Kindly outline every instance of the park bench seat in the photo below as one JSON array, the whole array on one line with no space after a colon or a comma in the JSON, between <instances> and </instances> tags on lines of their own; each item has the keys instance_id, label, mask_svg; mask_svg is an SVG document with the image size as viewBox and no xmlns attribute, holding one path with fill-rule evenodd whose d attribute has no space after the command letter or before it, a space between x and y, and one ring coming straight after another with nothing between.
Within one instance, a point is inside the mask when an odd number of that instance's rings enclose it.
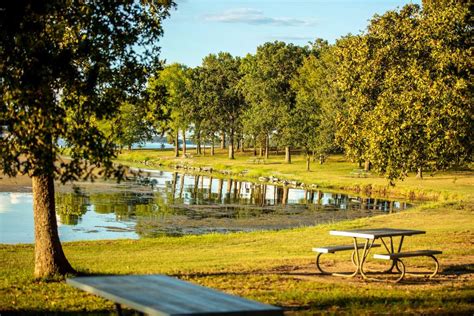
<instances>
[{"instance_id":1,"label":"park bench seat","mask_svg":"<svg viewBox=\"0 0 474 316\"><path fill-rule=\"evenodd\" d=\"M400 276L394 281L396 283L401 281L407 273L405 271L405 265L401 259L403 258L418 257L427 257L431 258L434 262L435 266L434 271L427 276L430 278L434 277L438 273L439 269L439 263L435 256L442 253L442 251L436 250L416 250L414 251L406 251L397 253L387 254L374 254L375 259L389 260L393 260L396 264L397 268L400 272ZM408 273L414 275L420 274L424 275L427 273Z\"/></svg>"},{"instance_id":2,"label":"park bench seat","mask_svg":"<svg viewBox=\"0 0 474 316\"><path fill-rule=\"evenodd\" d=\"M437 255L438 254L442 254L442 251L434 250L417 250L415 251L408 251L390 254L374 254L374 258L378 259L387 260L391 260L410 257L431 256Z\"/></svg>"},{"instance_id":3,"label":"park bench seat","mask_svg":"<svg viewBox=\"0 0 474 316\"><path fill-rule=\"evenodd\" d=\"M329 246L313 248L314 253L315 252L324 253L335 253L339 251L355 250L354 249L354 245L340 245L338 246ZM364 244L357 244L357 246L359 249L363 249L364 248ZM374 244L371 246L372 248L376 247L380 247L380 244Z\"/></svg>"}]
</instances>

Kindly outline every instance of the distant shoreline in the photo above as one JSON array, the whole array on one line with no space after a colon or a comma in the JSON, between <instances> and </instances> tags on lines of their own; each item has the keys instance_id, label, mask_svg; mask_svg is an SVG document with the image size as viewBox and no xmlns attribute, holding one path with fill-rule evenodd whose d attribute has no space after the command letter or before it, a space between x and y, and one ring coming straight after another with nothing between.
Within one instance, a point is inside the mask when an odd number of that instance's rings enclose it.
<instances>
[{"instance_id":1,"label":"distant shoreline","mask_svg":"<svg viewBox=\"0 0 474 316\"><path fill-rule=\"evenodd\" d=\"M18 175L15 177L10 177L3 174L0 174L0 192L32 192L32 184L31 179L29 176L23 175Z\"/></svg>"}]
</instances>

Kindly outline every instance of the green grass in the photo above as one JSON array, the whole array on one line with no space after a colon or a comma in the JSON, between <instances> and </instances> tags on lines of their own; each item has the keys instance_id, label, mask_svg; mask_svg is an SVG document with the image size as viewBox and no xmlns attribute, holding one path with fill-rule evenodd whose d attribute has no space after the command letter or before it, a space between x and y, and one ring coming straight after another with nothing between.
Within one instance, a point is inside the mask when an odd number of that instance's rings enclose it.
<instances>
[{"instance_id":1,"label":"green grass","mask_svg":"<svg viewBox=\"0 0 474 316\"><path fill-rule=\"evenodd\" d=\"M316 184L320 187L328 189L351 191L355 191L362 194L383 195L395 197L410 198L425 200L457 200L473 198L474 174L472 170L441 172L433 174L426 173L424 179L417 179L413 173L402 181L397 181L394 187L389 186L387 179L376 174L370 174L365 178L359 178L351 174L353 170L358 168L357 164L348 161L342 155L330 156L325 164L312 163L310 172L306 171L304 156L298 155L293 155L291 164L284 163L284 155L273 155L263 164L256 164L250 161L252 157L251 152L237 153L234 160L228 159L225 151L217 150L215 156L203 155L195 155L191 158L173 158L173 151L149 150L143 150L124 151L119 156L117 161L132 166L146 168L153 168L153 166L170 167L179 164L184 164L198 167L211 166L216 170L229 170L236 176L245 170L249 171L243 178L254 180L261 176L271 176L291 180L297 180L307 184ZM148 165L144 165L145 160Z\"/></svg>"},{"instance_id":2,"label":"green grass","mask_svg":"<svg viewBox=\"0 0 474 316\"><path fill-rule=\"evenodd\" d=\"M216 169L230 170L234 173L249 170L245 177L253 179L263 175L303 181L334 189L361 190L372 188L372 193L424 197L435 201L425 203L403 212L355 220L287 230L177 237L160 237L155 239L69 242L63 244L66 255L75 268L86 274L142 274L161 273L171 275L230 293L284 307L287 315L300 314L457 314L473 315L474 310L474 239L473 226L474 200L472 195L473 175L471 171L442 173L419 180L412 176L388 189L386 180L375 175L365 178L352 178L350 174L357 166L339 156L333 157L324 165L312 165L312 173L304 171L304 160L295 156L291 165L282 163L283 158L274 156L262 165L250 164L248 154L238 154L235 160L228 160L223 151L211 160L208 156L174 160L170 151L133 150L120 156L118 161L136 166L150 168L159 164L169 168L173 165L186 163L196 166L212 166ZM348 229L361 227L394 227L426 230L428 234L408 237L404 249L440 249L444 253L439 256L442 272L433 280L409 277L405 283L365 282L358 278L350 279L317 275L311 247L349 242L346 238L330 236L327 232L332 229ZM75 312L110 313L114 308L112 303L68 286L63 280L33 280L33 245L0 245L0 313L52 313ZM324 256L324 260L335 268L348 271L348 253ZM419 258L406 260L407 268L422 269L427 262Z\"/></svg>"},{"instance_id":3,"label":"green grass","mask_svg":"<svg viewBox=\"0 0 474 316\"><path fill-rule=\"evenodd\" d=\"M473 266L474 250L471 243L474 238L472 230L473 206L464 204L443 202L419 207L405 212L312 227L271 232L237 233L179 237L162 237L154 239L81 242L64 243L64 249L73 266L83 272L93 274L140 274L163 273L235 294L284 307L291 314L316 314L329 312L358 314L391 313L445 313L472 314L474 307L472 303L474 297ZM435 280L428 280L411 277L403 284L365 282L359 279L346 279L316 274L311 248L317 245L347 243L346 238L329 236L328 230L379 226L401 227L426 230L428 234L409 237L405 244L408 249L434 248L443 250L443 254L439 256L442 272ZM36 281L32 278L33 270L33 247L29 245L0 245L1 286L0 291L0 312L90 312L113 311L113 305L109 302L74 289L60 281ZM341 268L348 268L344 263L348 261L347 254L329 255L325 260L334 263L339 262ZM408 267L424 265L420 258L408 261Z\"/></svg>"}]
</instances>

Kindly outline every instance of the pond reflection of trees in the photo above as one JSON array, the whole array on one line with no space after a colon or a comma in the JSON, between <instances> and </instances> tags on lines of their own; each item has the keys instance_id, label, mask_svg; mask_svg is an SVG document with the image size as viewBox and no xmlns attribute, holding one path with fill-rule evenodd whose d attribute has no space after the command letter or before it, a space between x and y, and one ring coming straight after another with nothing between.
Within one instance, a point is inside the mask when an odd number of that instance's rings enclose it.
<instances>
[{"instance_id":1,"label":"pond reflection of trees","mask_svg":"<svg viewBox=\"0 0 474 316\"><path fill-rule=\"evenodd\" d=\"M279 186L194 175L174 173L164 173L147 189L137 183L129 183L121 189L108 192L94 192L83 189L78 192L57 193L57 211L62 224L76 225L87 211L93 211L100 214L115 214L117 221L129 220L137 222L136 229L139 234L149 236L164 234L179 235L186 233L196 233L195 230L224 231L281 228L313 224L324 221L369 216L379 213L396 211L407 207L406 203L402 202L352 196L344 194L327 192L319 190L305 190Z\"/></svg>"}]
</instances>

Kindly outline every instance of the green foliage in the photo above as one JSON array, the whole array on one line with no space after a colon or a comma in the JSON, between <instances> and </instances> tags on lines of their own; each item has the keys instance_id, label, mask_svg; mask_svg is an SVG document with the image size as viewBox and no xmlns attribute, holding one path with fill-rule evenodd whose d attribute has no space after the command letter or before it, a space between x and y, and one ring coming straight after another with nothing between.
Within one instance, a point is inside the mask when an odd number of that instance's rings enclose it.
<instances>
[{"instance_id":1,"label":"green foliage","mask_svg":"<svg viewBox=\"0 0 474 316\"><path fill-rule=\"evenodd\" d=\"M203 59L200 76L200 88L201 94L199 98L201 102L204 121L209 131L213 134L218 131L225 131L229 136L230 143L233 145L234 137L241 129L241 113L244 106L245 102L237 86L241 76L239 71L240 63L240 59L232 56L228 53L220 52L218 55L210 54Z\"/></svg>"},{"instance_id":2,"label":"green foliage","mask_svg":"<svg viewBox=\"0 0 474 316\"><path fill-rule=\"evenodd\" d=\"M473 112L471 71L472 67L472 51L468 40L472 37L472 24L467 6L452 3L441 8L422 10L416 5L408 5L399 11L390 11L382 16L376 16L371 22L365 35L348 37L338 42L336 50L338 59L338 84L347 96L346 108L340 117L338 132L345 146L347 154L353 158L370 160L376 170L384 174L390 179L403 178L408 171L428 169L434 171L465 164L472 160L473 131L472 124Z\"/></svg>"},{"instance_id":3,"label":"green foliage","mask_svg":"<svg viewBox=\"0 0 474 316\"><path fill-rule=\"evenodd\" d=\"M304 149L308 156L312 151L323 159L329 154L338 150L338 148L335 143L335 116L340 110L342 99L339 92L333 83L335 78L335 69L334 48L325 41L318 39L313 45L312 54L305 59L302 66L298 70L298 74L291 82L292 89L296 92L296 106L290 114L292 120L291 125L294 126L293 131L294 144Z\"/></svg>"},{"instance_id":4,"label":"green foliage","mask_svg":"<svg viewBox=\"0 0 474 316\"><path fill-rule=\"evenodd\" d=\"M295 75L298 68L302 63L307 52L305 48L277 41L272 43L268 42L258 47L255 55L249 55L242 60L241 71L243 76L239 85L249 106L246 110L243 118L244 130L253 135L268 135L274 131L278 132L278 139L281 144L288 145L292 144L293 129L298 127L291 120L291 112L295 105L295 94L290 85L290 81Z\"/></svg>"},{"instance_id":5,"label":"green foliage","mask_svg":"<svg viewBox=\"0 0 474 316\"><path fill-rule=\"evenodd\" d=\"M168 10L174 5L172 1L149 2L117 1L112 3L96 2L83 2L71 4L55 0L44 2L31 1L7 2L2 4L0 12L0 94L2 98L0 105L0 123L6 127L6 136L0 138L0 169L7 175L25 174L36 175L55 173L63 182L81 177L94 177L91 168L103 167L105 176L120 175L120 171L113 166L111 160L115 154L115 145L96 125L96 121L112 118L123 102L139 94L150 69L158 64L158 39L162 34L161 21L168 16ZM70 161L53 164L61 150L57 144L61 138L71 150Z\"/></svg>"},{"instance_id":6,"label":"green foliage","mask_svg":"<svg viewBox=\"0 0 474 316\"><path fill-rule=\"evenodd\" d=\"M165 67L154 76L149 79L147 90L149 94L154 95L161 93L164 88L168 97L166 99L166 104L163 105L162 110L164 114L169 120L166 121L156 120L164 124L158 127L160 133L167 132L172 133L184 128L185 130L187 128L190 121L186 108L186 95L187 67L183 65L175 63Z\"/></svg>"}]
</instances>

